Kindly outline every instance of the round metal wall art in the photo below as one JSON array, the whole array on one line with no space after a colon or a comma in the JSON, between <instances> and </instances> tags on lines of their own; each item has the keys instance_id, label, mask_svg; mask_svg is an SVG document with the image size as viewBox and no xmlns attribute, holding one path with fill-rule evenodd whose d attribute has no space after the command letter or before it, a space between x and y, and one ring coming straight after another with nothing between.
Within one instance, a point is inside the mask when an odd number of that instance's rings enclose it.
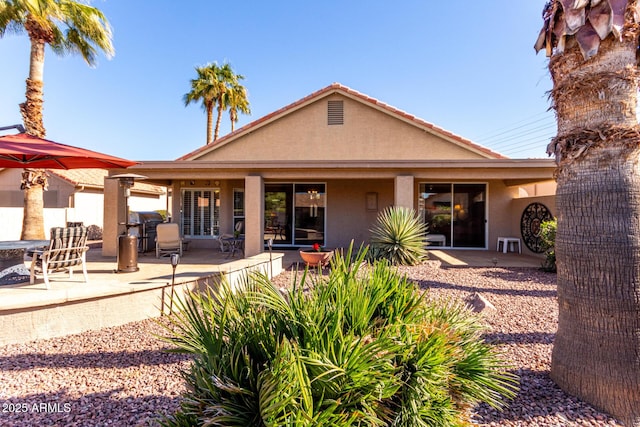
<instances>
[{"instance_id":1,"label":"round metal wall art","mask_svg":"<svg viewBox=\"0 0 640 427\"><path fill-rule=\"evenodd\" d=\"M554 219L551 212L546 206L537 202L535 202L528 205L524 210L521 219L521 233L524 243L532 252L539 253L544 252L544 247L541 235L541 224L546 221Z\"/></svg>"}]
</instances>

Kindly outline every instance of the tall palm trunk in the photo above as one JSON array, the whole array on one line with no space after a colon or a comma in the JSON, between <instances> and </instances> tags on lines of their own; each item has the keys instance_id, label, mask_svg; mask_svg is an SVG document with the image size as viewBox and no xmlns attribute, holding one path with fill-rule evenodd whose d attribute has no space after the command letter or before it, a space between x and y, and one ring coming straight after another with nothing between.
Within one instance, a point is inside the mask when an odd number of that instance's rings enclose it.
<instances>
[{"instance_id":1,"label":"tall palm trunk","mask_svg":"<svg viewBox=\"0 0 640 427\"><path fill-rule=\"evenodd\" d=\"M46 134L43 122L43 79L45 48L45 42L31 38L30 68L29 77L26 82L26 101L20 107L26 132L31 135L42 138ZM22 175L22 189L24 190L23 221L21 235L21 239L44 239L44 212L43 193L46 186L46 175L44 170L25 170Z\"/></svg>"},{"instance_id":2,"label":"tall palm trunk","mask_svg":"<svg viewBox=\"0 0 640 427\"><path fill-rule=\"evenodd\" d=\"M56 54L71 53L79 53L89 65L95 64L95 56L99 48L110 56L113 52L110 27L102 12L82 2L70 0L50 0L22 1L0 1L0 38L7 32L27 32L31 44L29 76L26 82L26 100L20 107L26 132L33 136L42 138L46 135L43 123L43 81L45 45L50 45ZM44 239L44 229L43 192L46 188L47 178L44 170L24 170L22 184L25 195L23 225L21 239Z\"/></svg>"},{"instance_id":3,"label":"tall palm trunk","mask_svg":"<svg viewBox=\"0 0 640 427\"><path fill-rule=\"evenodd\" d=\"M212 137L213 129L213 105L207 105L206 107L207 121L207 131L206 140L207 144L209 144L213 141Z\"/></svg>"},{"instance_id":4,"label":"tall palm trunk","mask_svg":"<svg viewBox=\"0 0 640 427\"><path fill-rule=\"evenodd\" d=\"M235 128L235 124L238 119L237 116L237 112L236 108L232 107L230 107L230 113L229 111L230 116L231 126L231 132L234 132Z\"/></svg>"},{"instance_id":5,"label":"tall palm trunk","mask_svg":"<svg viewBox=\"0 0 640 427\"><path fill-rule=\"evenodd\" d=\"M215 141L218 139L220 126L223 112L224 106L221 100L219 100L217 104L217 115L215 128L214 132L214 136L213 140Z\"/></svg>"},{"instance_id":6,"label":"tall palm trunk","mask_svg":"<svg viewBox=\"0 0 640 427\"><path fill-rule=\"evenodd\" d=\"M556 241L559 322L552 355L551 376L556 383L569 392L612 414L631 426L640 426L640 134L636 118L637 82L636 37L620 42L610 35L601 44L597 55L585 61L577 45L551 58L549 65L554 85L552 93L558 124L558 134L548 147L558 161L557 184L557 201L558 225Z\"/></svg>"}]
</instances>

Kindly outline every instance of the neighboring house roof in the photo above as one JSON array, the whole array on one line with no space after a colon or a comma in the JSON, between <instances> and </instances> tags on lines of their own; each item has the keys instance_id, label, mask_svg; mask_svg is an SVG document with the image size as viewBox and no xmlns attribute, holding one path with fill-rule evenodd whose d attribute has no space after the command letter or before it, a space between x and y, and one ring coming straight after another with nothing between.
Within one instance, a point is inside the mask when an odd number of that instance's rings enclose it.
<instances>
[{"instance_id":1,"label":"neighboring house roof","mask_svg":"<svg viewBox=\"0 0 640 427\"><path fill-rule=\"evenodd\" d=\"M65 169L58 170L48 169L47 172L51 175L56 176L75 186L83 186L99 188L103 188L105 186L103 181L108 172L102 169L79 169L63 170Z\"/></svg>"},{"instance_id":2,"label":"neighboring house roof","mask_svg":"<svg viewBox=\"0 0 640 427\"><path fill-rule=\"evenodd\" d=\"M231 142L270 123L321 99L333 94L338 93L349 98L360 102L426 131L439 136L455 144L480 154L485 158L500 159L508 158L489 149L410 114L352 89L339 83L332 84L244 126L231 133L224 136L212 143L199 148L178 158L177 160L192 160L200 158L207 153Z\"/></svg>"},{"instance_id":3,"label":"neighboring house roof","mask_svg":"<svg viewBox=\"0 0 640 427\"><path fill-rule=\"evenodd\" d=\"M61 169L48 169L47 171L50 175L54 175L76 187L88 187L98 189L104 189L104 178L108 175L108 171L104 169L71 169L67 170ZM133 190L139 193L154 194L158 195L166 193L164 187L137 181L134 185Z\"/></svg>"}]
</instances>

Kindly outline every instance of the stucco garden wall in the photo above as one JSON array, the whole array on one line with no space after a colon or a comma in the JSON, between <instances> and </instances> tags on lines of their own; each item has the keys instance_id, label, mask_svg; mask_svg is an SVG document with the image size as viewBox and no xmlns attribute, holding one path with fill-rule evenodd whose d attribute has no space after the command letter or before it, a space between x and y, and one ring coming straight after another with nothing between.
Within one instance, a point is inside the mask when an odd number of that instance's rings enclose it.
<instances>
[{"instance_id":1,"label":"stucco garden wall","mask_svg":"<svg viewBox=\"0 0 640 427\"><path fill-rule=\"evenodd\" d=\"M510 223L513 235L522 239L520 228L522 215L526 207L530 204L536 202L545 205L551 212L554 217L557 215L556 204L556 199L555 195L551 195L547 196L527 197L523 198L513 199L510 204L509 209L514 213ZM523 242L523 253L533 253L528 249Z\"/></svg>"},{"instance_id":2,"label":"stucco garden wall","mask_svg":"<svg viewBox=\"0 0 640 427\"><path fill-rule=\"evenodd\" d=\"M488 245L488 250L495 250L498 236L522 238L520 226L522 214L525 208L531 203L538 202L544 204L555 215L555 195L518 198L519 188L506 186L500 179L496 181L491 181L489 187L489 222ZM535 254L529 250L522 240L522 254Z\"/></svg>"},{"instance_id":3,"label":"stucco garden wall","mask_svg":"<svg viewBox=\"0 0 640 427\"><path fill-rule=\"evenodd\" d=\"M23 208L17 208L0 208L0 223L3 225L0 228L0 240L20 240L21 230L22 230ZM53 227L65 226L66 222L66 210L62 208L58 209L52 208L44 208L44 221L45 237L48 237L50 228Z\"/></svg>"}]
</instances>

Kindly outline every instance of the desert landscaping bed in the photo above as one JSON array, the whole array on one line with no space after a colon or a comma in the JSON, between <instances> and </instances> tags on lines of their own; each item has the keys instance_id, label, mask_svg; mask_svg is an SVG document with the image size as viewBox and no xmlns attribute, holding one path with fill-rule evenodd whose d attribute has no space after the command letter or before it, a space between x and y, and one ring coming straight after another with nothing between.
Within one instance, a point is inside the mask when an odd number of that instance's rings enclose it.
<instances>
[{"instance_id":1,"label":"desert landscaping bed","mask_svg":"<svg viewBox=\"0 0 640 427\"><path fill-rule=\"evenodd\" d=\"M138 426L157 425L158 414L169 414L177 409L184 386L179 372L190 363L186 356L164 352L167 345L155 338L154 333L161 333L161 328L151 320L58 338L0 347L0 426ZM402 267L401 271L429 292L429 298L468 300L478 292L496 308L484 310L482 315L489 327L485 338L497 346L521 380L520 391L516 399L501 413L482 405L474 409L473 421L480 426L620 426L613 419L559 389L549 378L550 358L557 318L555 275L530 268L443 268L431 261L417 267ZM274 279L279 286L289 286L292 272L286 272Z\"/></svg>"}]
</instances>

